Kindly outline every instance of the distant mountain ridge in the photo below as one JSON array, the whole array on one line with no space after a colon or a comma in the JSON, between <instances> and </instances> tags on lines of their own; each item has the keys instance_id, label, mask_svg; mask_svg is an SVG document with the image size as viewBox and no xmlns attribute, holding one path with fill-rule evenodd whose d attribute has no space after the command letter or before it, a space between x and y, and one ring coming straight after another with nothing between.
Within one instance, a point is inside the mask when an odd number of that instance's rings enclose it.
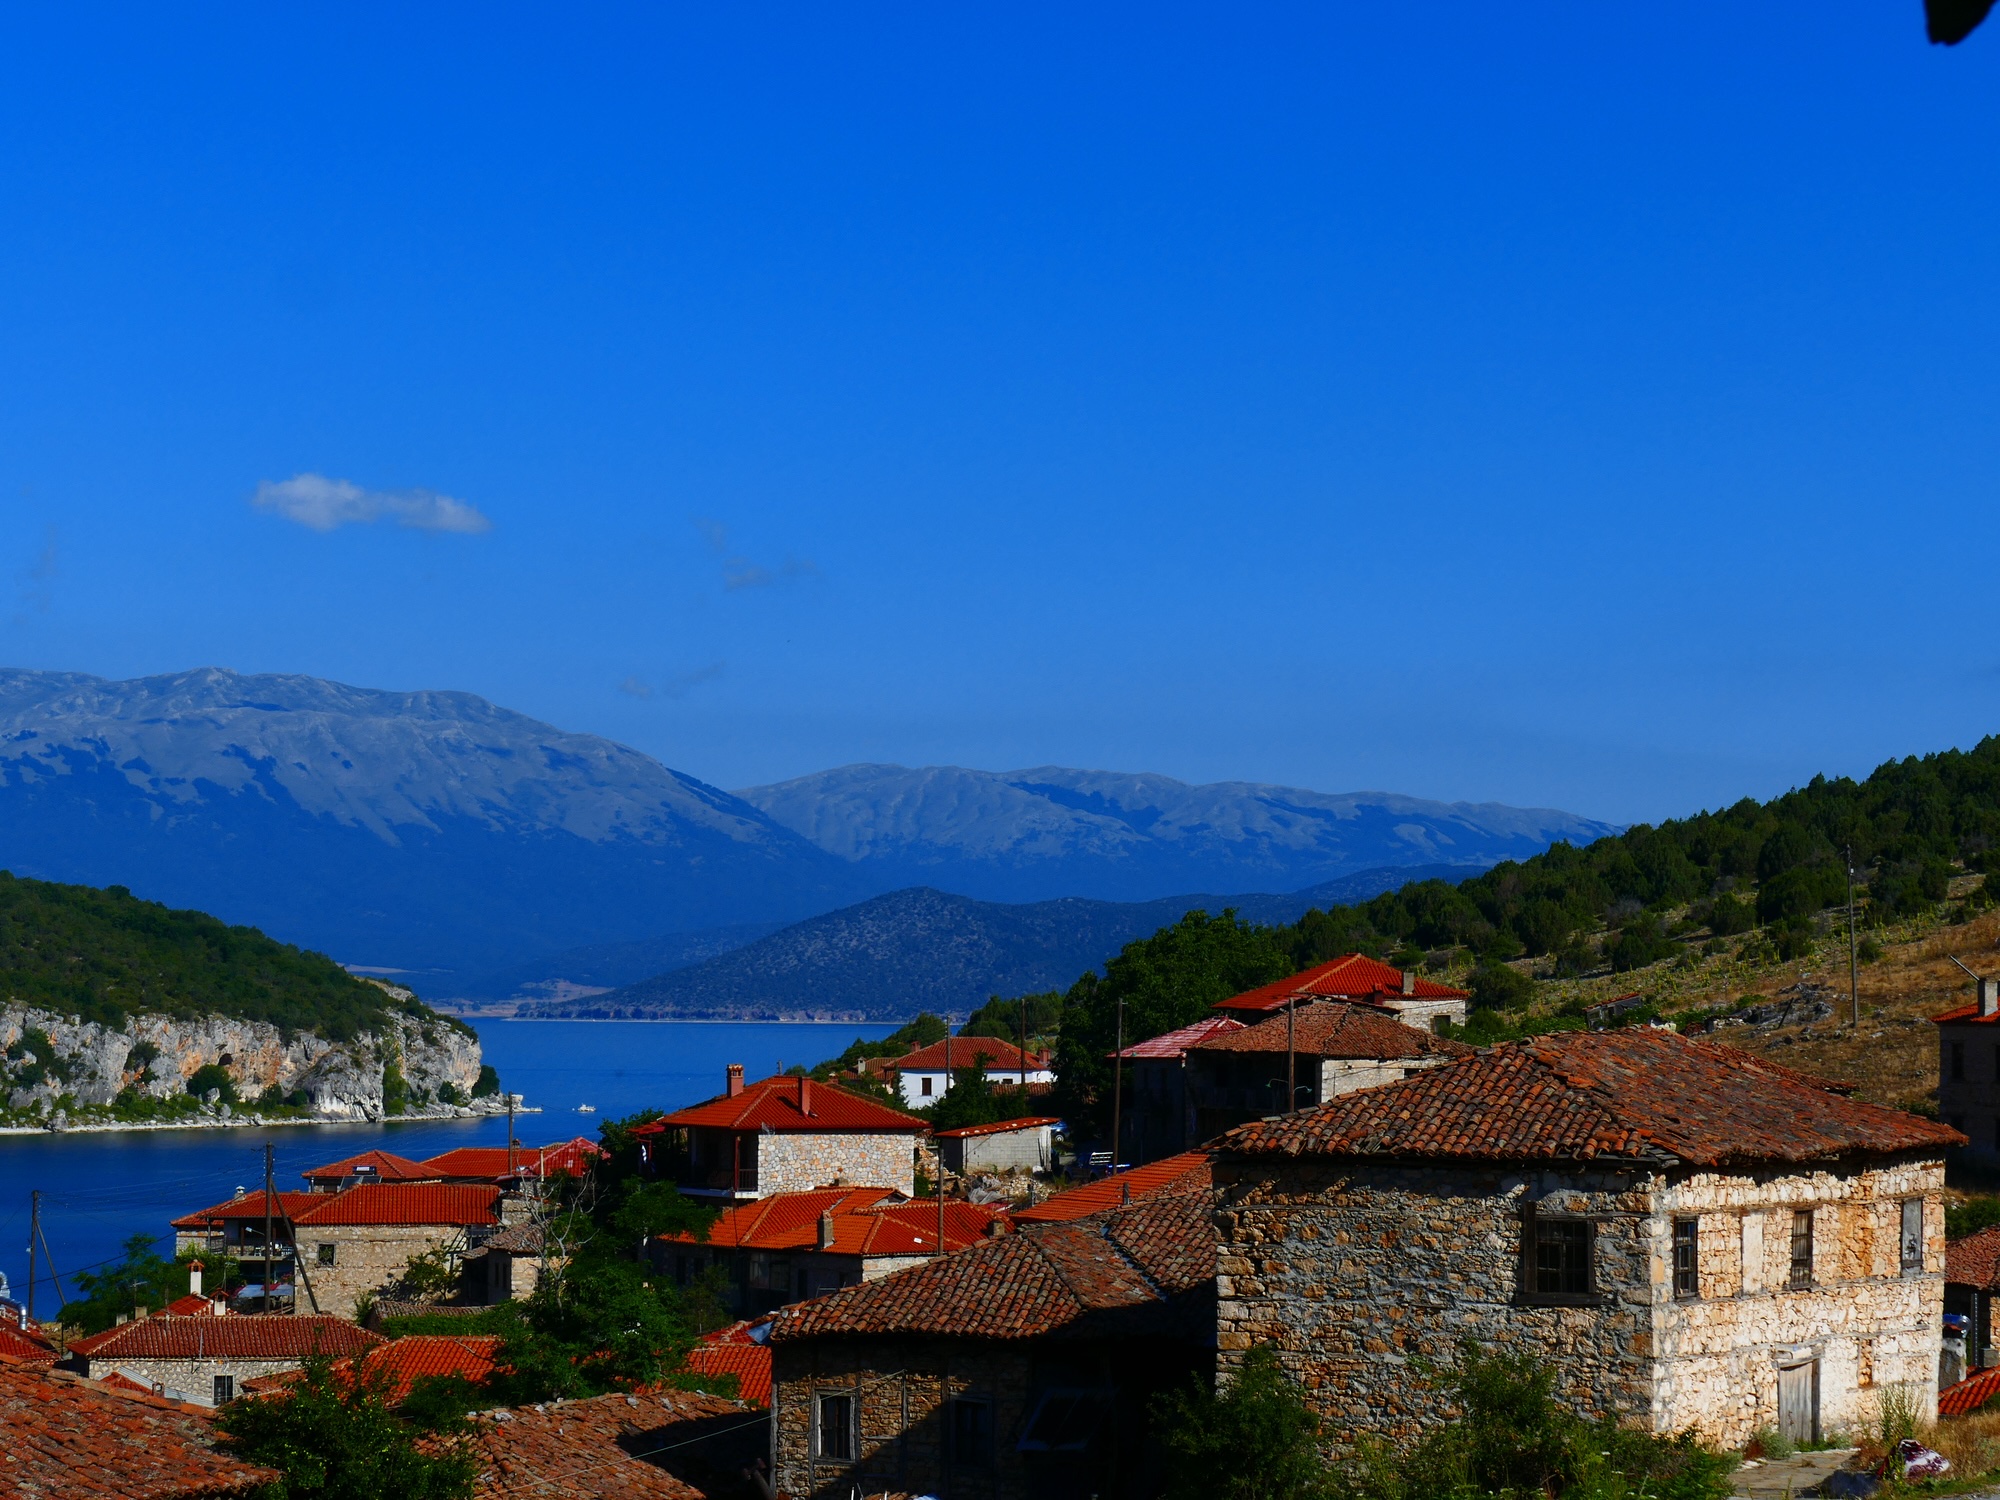
<instances>
[{"instance_id":1,"label":"distant mountain ridge","mask_svg":"<svg viewBox=\"0 0 2000 1500\"><path fill-rule=\"evenodd\" d=\"M1062 894L1117 901L1150 900L1171 891L1260 892L1293 890L1365 869L1405 865L1457 865L1473 871L1533 855L1559 839L1582 845L1620 830L1616 826L1557 810L1431 801L1382 792L1332 794L1242 781L1193 785L1162 776L1041 767L1009 773L952 768L854 765L736 793L780 824L889 886L928 885L994 901L1031 902Z\"/></svg>"},{"instance_id":2,"label":"distant mountain ridge","mask_svg":"<svg viewBox=\"0 0 2000 1500\"><path fill-rule=\"evenodd\" d=\"M1474 873L1458 867L1379 868L1287 895L1185 895L1141 903L1114 903L1072 898L1025 904L989 903L922 887L899 891L799 923L726 954L605 993L522 1007L520 1016L649 1019L906 1021L920 1011L967 1013L994 994L1011 995L1066 988L1084 972L1099 967L1129 942L1177 921L1189 910L1234 908L1245 919L1274 924L1294 921L1309 909L1364 900L1413 880L1462 877Z\"/></svg>"}]
</instances>

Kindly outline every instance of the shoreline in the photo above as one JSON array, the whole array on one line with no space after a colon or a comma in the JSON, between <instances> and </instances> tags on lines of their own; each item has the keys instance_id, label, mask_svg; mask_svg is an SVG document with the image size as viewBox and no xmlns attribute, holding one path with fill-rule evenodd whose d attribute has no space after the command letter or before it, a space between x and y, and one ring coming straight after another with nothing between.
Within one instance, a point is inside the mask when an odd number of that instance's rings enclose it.
<instances>
[{"instance_id":1,"label":"shoreline","mask_svg":"<svg viewBox=\"0 0 2000 1500\"><path fill-rule=\"evenodd\" d=\"M832 1026L839 1027L862 1026L879 1026L894 1029L909 1022L865 1020L787 1020L766 1018L750 1020L718 1018L645 1017L533 1016L444 1012L456 1019L471 1021L508 1021L554 1023L712 1025Z\"/></svg>"},{"instance_id":2,"label":"shoreline","mask_svg":"<svg viewBox=\"0 0 2000 1500\"><path fill-rule=\"evenodd\" d=\"M186 1130L270 1129L311 1126L321 1127L443 1123L505 1116L506 1111L476 1111L469 1115L420 1115L386 1116L378 1119L348 1118L265 1119L251 1116L171 1122L121 1122L111 1121L68 1124L57 1130L45 1125L0 1125L0 1136L38 1136L57 1137L81 1134ZM544 1107L516 1105L515 1115L544 1114Z\"/></svg>"}]
</instances>

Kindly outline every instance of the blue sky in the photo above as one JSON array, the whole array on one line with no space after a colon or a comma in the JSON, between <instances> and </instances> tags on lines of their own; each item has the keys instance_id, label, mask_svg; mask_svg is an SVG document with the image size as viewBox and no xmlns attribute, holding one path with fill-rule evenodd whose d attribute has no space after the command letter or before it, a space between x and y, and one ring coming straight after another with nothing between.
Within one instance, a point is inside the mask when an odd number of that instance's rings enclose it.
<instances>
[{"instance_id":1,"label":"blue sky","mask_svg":"<svg viewBox=\"0 0 2000 1500\"><path fill-rule=\"evenodd\" d=\"M1987 598L1999 492L2000 30L1939 50L1903 4L953 7L546 7L16 8L0 38L0 662L125 676L212 664L394 687L453 687L636 745L714 783L738 787L854 760L1093 766L1556 805L1618 820L1666 815L1977 738L2000 725L2000 654Z\"/></svg>"}]
</instances>

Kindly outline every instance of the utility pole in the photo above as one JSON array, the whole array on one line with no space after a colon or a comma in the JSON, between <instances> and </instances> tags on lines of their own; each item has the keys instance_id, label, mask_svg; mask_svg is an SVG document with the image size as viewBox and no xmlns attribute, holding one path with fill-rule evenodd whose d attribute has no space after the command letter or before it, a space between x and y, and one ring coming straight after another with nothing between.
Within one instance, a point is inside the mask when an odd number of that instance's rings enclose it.
<instances>
[{"instance_id":1,"label":"utility pole","mask_svg":"<svg viewBox=\"0 0 2000 1500\"><path fill-rule=\"evenodd\" d=\"M266 1210L264 1218L264 1265L262 1295L263 1311L268 1314L272 1311L273 1238L274 1146L268 1140L265 1147L265 1182Z\"/></svg>"},{"instance_id":2,"label":"utility pole","mask_svg":"<svg viewBox=\"0 0 2000 1500\"><path fill-rule=\"evenodd\" d=\"M29 1272L27 1296L27 1314L31 1330L35 1322L34 1307L36 1272L36 1243L40 1233L39 1210L41 1190L31 1190L31 1219L29 1253Z\"/></svg>"},{"instance_id":3,"label":"utility pole","mask_svg":"<svg viewBox=\"0 0 2000 1500\"><path fill-rule=\"evenodd\" d=\"M1029 1032L1029 1009L1027 996L1024 992L1020 1000L1021 1020L1021 1036L1020 1056L1021 1069L1020 1082L1024 1090L1027 1084Z\"/></svg>"},{"instance_id":4,"label":"utility pole","mask_svg":"<svg viewBox=\"0 0 2000 1500\"><path fill-rule=\"evenodd\" d=\"M507 1125L508 1173L510 1177L515 1175L517 1168L517 1142L515 1136L515 1095L511 1090L506 1094L507 1112Z\"/></svg>"},{"instance_id":5,"label":"utility pole","mask_svg":"<svg viewBox=\"0 0 2000 1500\"><path fill-rule=\"evenodd\" d=\"M1861 1019L1858 998L1858 948L1856 936L1854 893L1854 873L1852 848L1850 843L1845 850L1847 885L1847 910L1850 944L1850 981L1852 1022L1858 1035Z\"/></svg>"},{"instance_id":6,"label":"utility pole","mask_svg":"<svg viewBox=\"0 0 2000 1500\"><path fill-rule=\"evenodd\" d=\"M1297 1001L1295 996L1287 1006L1287 1093L1283 1113L1289 1114L1296 1107L1295 1032L1295 1022Z\"/></svg>"},{"instance_id":7,"label":"utility pole","mask_svg":"<svg viewBox=\"0 0 2000 1500\"><path fill-rule=\"evenodd\" d=\"M1112 1156L1111 1167L1114 1172L1118 1169L1121 1149L1122 1079L1123 1025L1124 1000L1121 992L1117 1005L1116 1048L1113 1059L1114 1067L1114 1102L1112 1128Z\"/></svg>"}]
</instances>

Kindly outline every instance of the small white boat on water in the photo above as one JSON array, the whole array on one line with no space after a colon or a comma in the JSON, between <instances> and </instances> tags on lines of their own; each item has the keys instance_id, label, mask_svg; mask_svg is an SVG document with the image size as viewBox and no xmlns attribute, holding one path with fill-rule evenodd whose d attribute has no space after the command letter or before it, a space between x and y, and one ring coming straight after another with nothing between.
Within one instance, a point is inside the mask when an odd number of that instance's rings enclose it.
<instances>
[{"instance_id":1,"label":"small white boat on water","mask_svg":"<svg viewBox=\"0 0 2000 1500\"><path fill-rule=\"evenodd\" d=\"M595 1106L587 1104L579 1104L576 1108L576 1112L583 1113L596 1113Z\"/></svg>"}]
</instances>

